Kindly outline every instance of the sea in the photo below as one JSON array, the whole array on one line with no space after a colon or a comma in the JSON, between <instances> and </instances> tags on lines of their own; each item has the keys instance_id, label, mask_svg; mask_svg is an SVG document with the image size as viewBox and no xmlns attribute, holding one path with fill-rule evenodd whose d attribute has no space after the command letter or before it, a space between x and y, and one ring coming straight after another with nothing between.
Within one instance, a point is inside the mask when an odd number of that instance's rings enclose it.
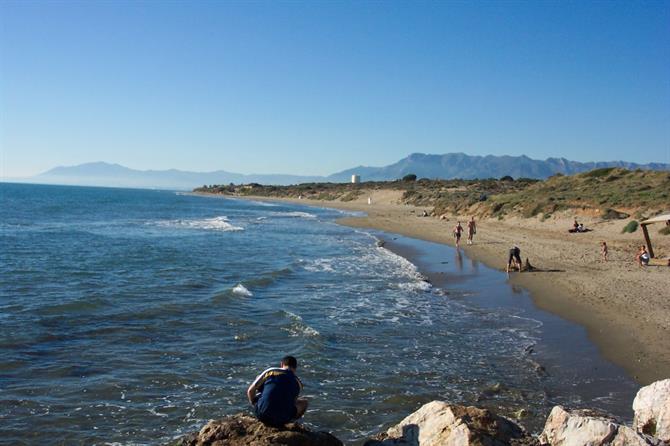
<instances>
[{"instance_id":1,"label":"sea","mask_svg":"<svg viewBox=\"0 0 670 446\"><path fill-rule=\"evenodd\" d=\"M336 223L340 217L353 215L338 210L290 204L197 195L172 191L37 185L1 183L0 194L0 444L43 444L160 445L200 428L208 420L250 410L244 393L256 375L288 353L297 357L309 409L303 423L313 428L327 431L352 444L396 423L425 403L437 399L489 408L518 419L532 431L538 432L553 404L598 408L630 421L630 405L638 385L621 369L603 359L582 328L537 309L526 291L510 285L505 274L468 258L463 250L370 230L355 229Z\"/></svg>"}]
</instances>

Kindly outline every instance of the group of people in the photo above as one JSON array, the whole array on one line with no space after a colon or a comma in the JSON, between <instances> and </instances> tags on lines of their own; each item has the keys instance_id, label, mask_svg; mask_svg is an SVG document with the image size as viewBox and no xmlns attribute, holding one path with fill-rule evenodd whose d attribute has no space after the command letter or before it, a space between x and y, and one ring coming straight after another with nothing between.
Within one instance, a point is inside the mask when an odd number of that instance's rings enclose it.
<instances>
[{"instance_id":1,"label":"group of people","mask_svg":"<svg viewBox=\"0 0 670 446\"><path fill-rule=\"evenodd\" d=\"M579 222L575 219L573 223L573 224L572 228L567 231L571 233L576 233L589 232L590 230L584 227L583 223L577 223Z\"/></svg>"},{"instance_id":2,"label":"group of people","mask_svg":"<svg viewBox=\"0 0 670 446\"><path fill-rule=\"evenodd\" d=\"M476 223L473 216L467 224L467 229L468 233L467 238L467 244L469 245L473 244L473 239L476 232ZM462 236L464 229L459 220L453 230L453 235L455 239L455 243L457 248L461 247L460 246L460 240Z\"/></svg>"}]
</instances>

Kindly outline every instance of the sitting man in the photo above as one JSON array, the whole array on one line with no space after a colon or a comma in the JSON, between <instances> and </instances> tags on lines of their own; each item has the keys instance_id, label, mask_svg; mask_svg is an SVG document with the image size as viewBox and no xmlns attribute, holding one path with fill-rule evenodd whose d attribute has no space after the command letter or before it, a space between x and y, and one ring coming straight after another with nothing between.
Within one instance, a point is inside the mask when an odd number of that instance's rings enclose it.
<instances>
[{"instance_id":1,"label":"sitting man","mask_svg":"<svg viewBox=\"0 0 670 446\"><path fill-rule=\"evenodd\" d=\"M293 420L297 420L304 415L308 405L307 400L297 398L303 387L302 383L296 375L297 361L293 356L286 356L281 360L279 368L270 368L262 372L247 389L247 398L254 408L255 415L261 422L273 426L280 427Z\"/></svg>"}]
</instances>

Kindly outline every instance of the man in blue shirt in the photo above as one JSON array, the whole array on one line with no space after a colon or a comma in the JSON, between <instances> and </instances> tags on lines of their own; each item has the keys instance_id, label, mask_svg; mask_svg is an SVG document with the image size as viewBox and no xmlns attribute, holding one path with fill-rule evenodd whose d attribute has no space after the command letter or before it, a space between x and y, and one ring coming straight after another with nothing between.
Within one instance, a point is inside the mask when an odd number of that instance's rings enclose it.
<instances>
[{"instance_id":1,"label":"man in blue shirt","mask_svg":"<svg viewBox=\"0 0 670 446\"><path fill-rule=\"evenodd\" d=\"M291 421L296 420L303 416L308 406L308 401L297 397L304 386L295 374L297 367L297 360L292 356L286 356L281 360L279 368L270 368L262 372L247 389L247 398L254 408L255 415L263 423L274 426L282 426Z\"/></svg>"}]
</instances>

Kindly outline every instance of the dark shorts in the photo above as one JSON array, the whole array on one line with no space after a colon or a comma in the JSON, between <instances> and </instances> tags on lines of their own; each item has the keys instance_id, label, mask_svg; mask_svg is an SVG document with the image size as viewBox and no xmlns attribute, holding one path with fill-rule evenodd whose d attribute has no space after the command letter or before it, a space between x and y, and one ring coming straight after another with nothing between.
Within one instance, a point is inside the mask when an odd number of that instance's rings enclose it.
<instances>
[{"instance_id":1,"label":"dark shorts","mask_svg":"<svg viewBox=\"0 0 670 446\"><path fill-rule=\"evenodd\" d=\"M520 251L521 250L511 249L510 248L508 260L508 264L511 264L513 259L516 260L517 263L521 264Z\"/></svg>"},{"instance_id":2,"label":"dark shorts","mask_svg":"<svg viewBox=\"0 0 670 446\"><path fill-rule=\"evenodd\" d=\"M294 405L291 410L286 411L288 412L277 412L269 413L271 412L261 413L258 409L257 404L254 404L254 413L257 418L262 422L267 425L280 427L288 423L296 418L297 413L297 409Z\"/></svg>"}]
</instances>

